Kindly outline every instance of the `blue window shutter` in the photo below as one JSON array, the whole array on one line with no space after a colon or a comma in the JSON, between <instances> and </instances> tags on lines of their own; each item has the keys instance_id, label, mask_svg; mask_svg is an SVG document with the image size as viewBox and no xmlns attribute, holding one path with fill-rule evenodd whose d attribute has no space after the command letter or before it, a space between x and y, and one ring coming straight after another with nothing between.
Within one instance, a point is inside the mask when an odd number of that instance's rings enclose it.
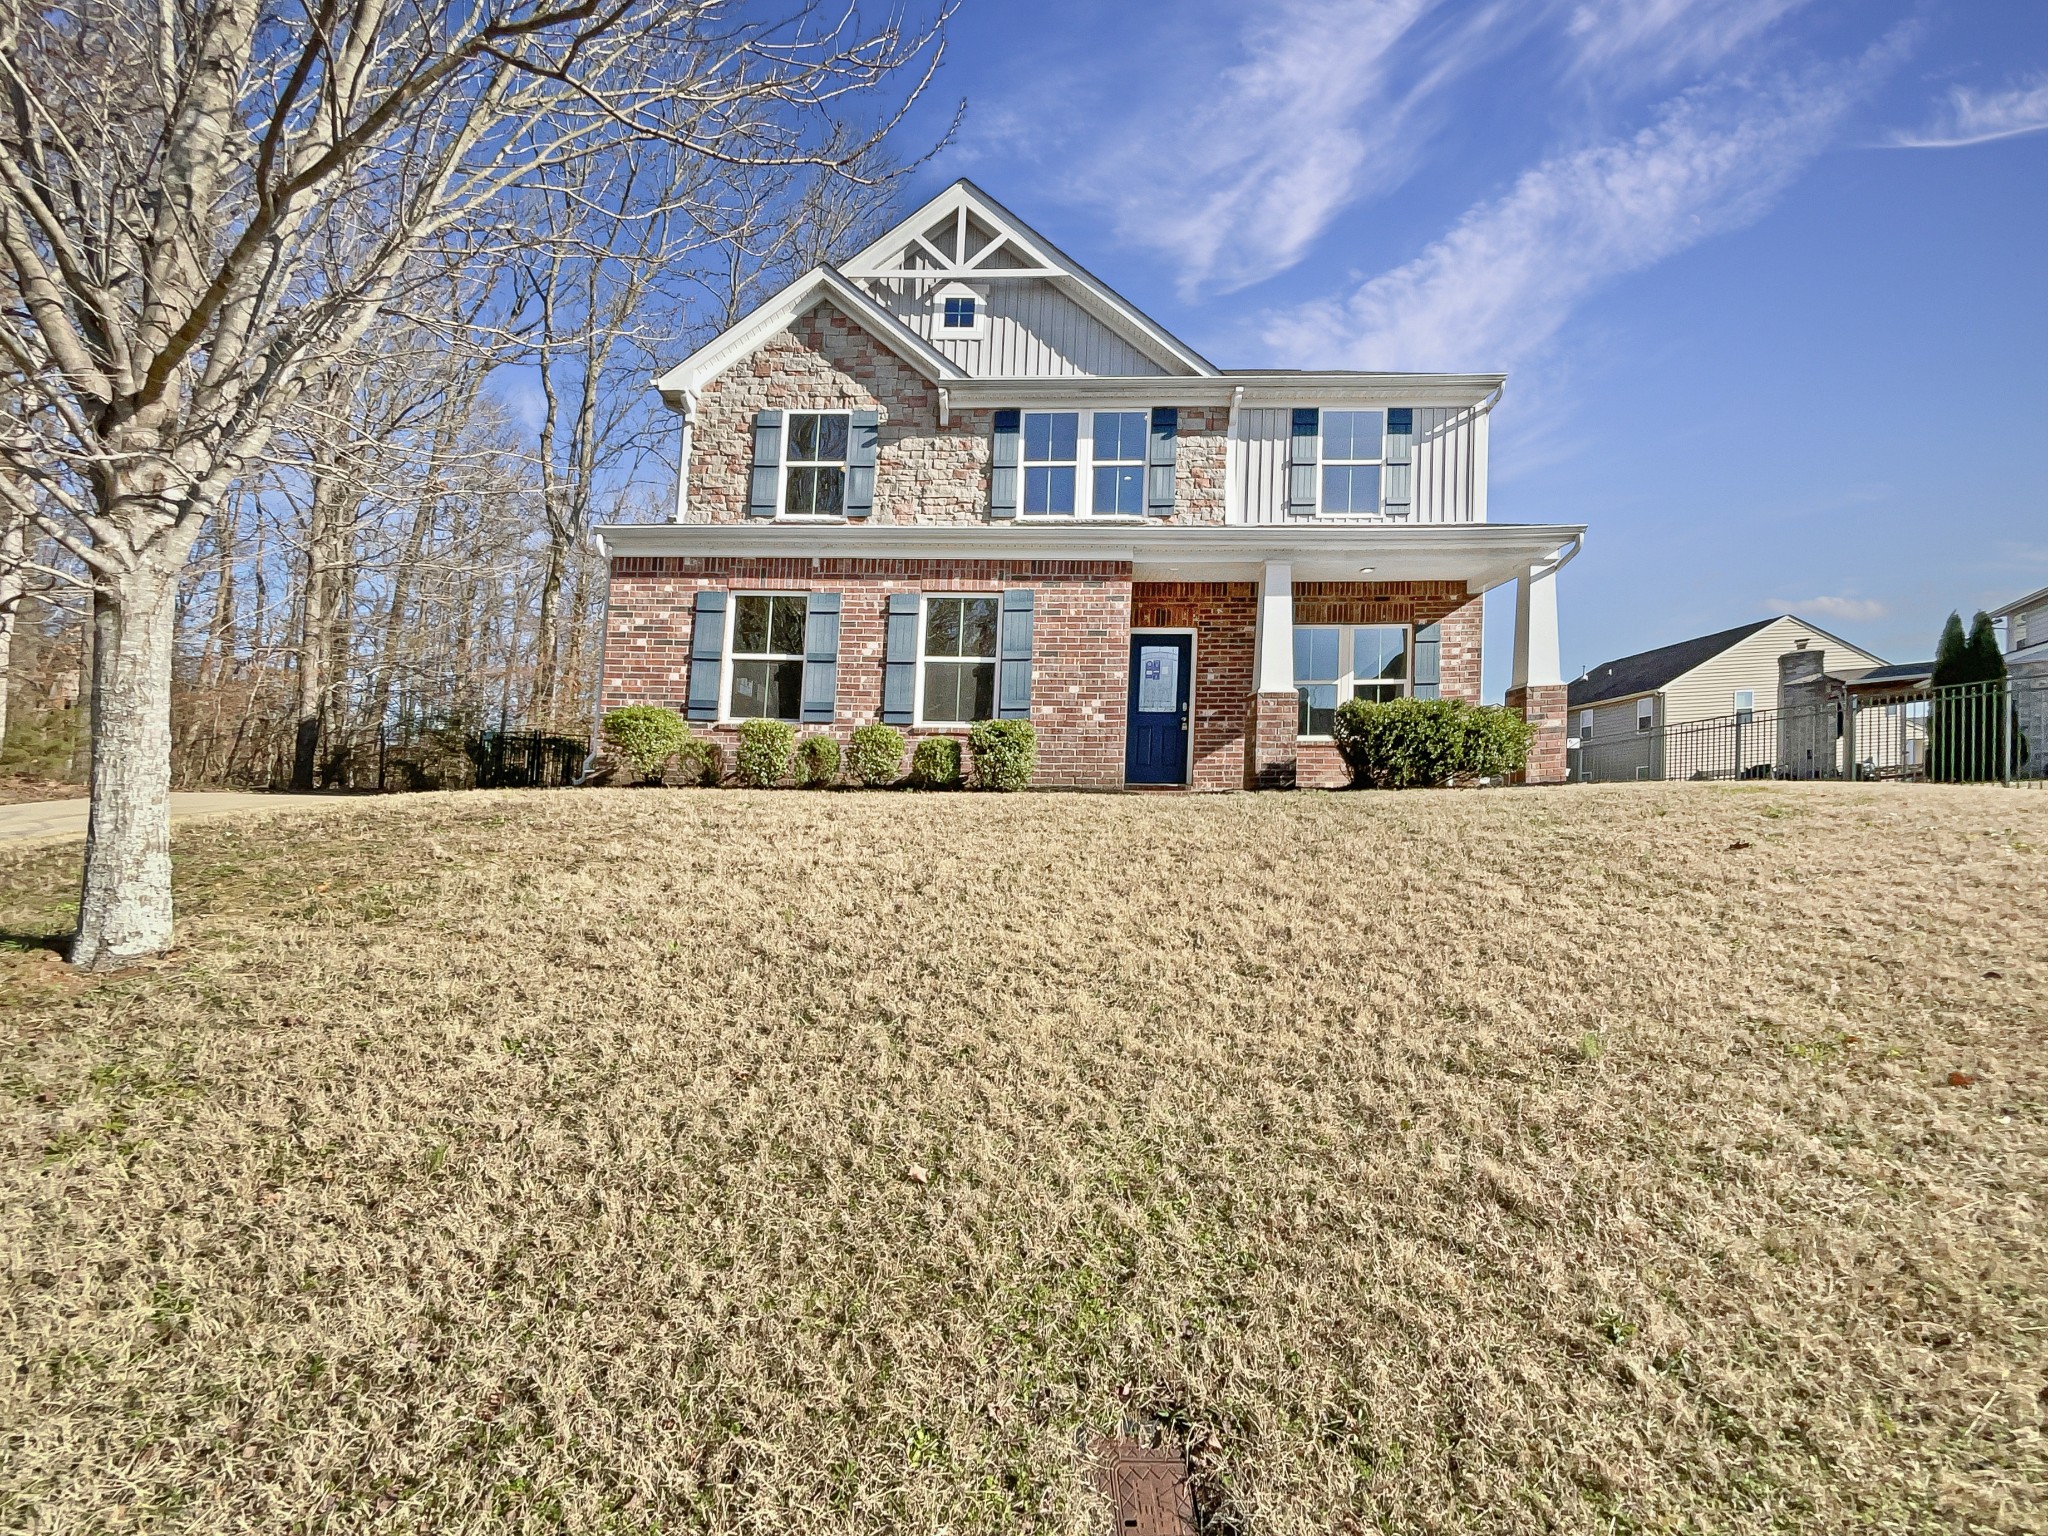
<instances>
[{"instance_id":1,"label":"blue window shutter","mask_svg":"<svg viewBox=\"0 0 2048 1536\"><path fill-rule=\"evenodd\" d=\"M800 718L806 724L830 724L835 717L841 598L837 592L812 592L807 599L804 666Z\"/></svg>"},{"instance_id":2,"label":"blue window shutter","mask_svg":"<svg viewBox=\"0 0 2048 1536\"><path fill-rule=\"evenodd\" d=\"M1317 408L1295 408L1292 413L1292 428L1289 471L1288 511L1290 515L1313 516L1318 509L1317 478L1319 449L1320 413Z\"/></svg>"},{"instance_id":3,"label":"blue window shutter","mask_svg":"<svg viewBox=\"0 0 2048 1536\"><path fill-rule=\"evenodd\" d=\"M719 692L725 641L725 629L728 595L723 589L700 589L695 596L686 716L692 720L716 720L719 715Z\"/></svg>"},{"instance_id":4,"label":"blue window shutter","mask_svg":"<svg viewBox=\"0 0 2048 1536\"><path fill-rule=\"evenodd\" d=\"M784 413L779 410L763 410L756 414L753 438L753 466L751 474L748 512L751 517L773 517L776 513L779 497L779 480L781 468Z\"/></svg>"},{"instance_id":5,"label":"blue window shutter","mask_svg":"<svg viewBox=\"0 0 2048 1536\"><path fill-rule=\"evenodd\" d=\"M1413 634L1413 696L1420 699L1436 699L1441 697L1441 636L1440 623L1417 627Z\"/></svg>"},{"instance_id":6,"label":"blue window shutter","mask_svg":"<svg viewBox=\"0 0 2048 1536\"><path fill-rule=\"evenodd\" d=\"M1412 511L1413 491L1413 408L1390 408L1387 413L1382 492L1382 509L1389 519L1401 520L1409 517Z\"/></svg>"},{"instance_id":7,"label":"blue window shutter","mask_svg":"<svg viewBox=\"0 0 2048 1536\"><path fill-rule=\"evenodd\" d=\"M909 726L914 723L915 685L918 645L919 596L913 593L896 593L889 597L886 633L882 722L896 726Z\"/></svg>"},{"instance_id":8,"label":"blue window shutter","mask_svg":"<svg viewBox=\"0 0 2048 1536\"><path fill-rule=\"evenodd\" d=\"M990 514L992 518L1016 518L1019 504L1019 455L1020 411L1011 409L994 411L992 425L992 461L990 495Z\"/></svg>"},{"instance_id":9,"label":"blue window shutter","mask_svg":"<svg viewBox=\"0 0 2048 1536\"><path fill-rule=\"evenodd\" d=\"M879 413L874 410L851 411L847 480L844 505L845 516L850 519L866 518L871 514L874 500L879 431Z\"/></svg>"},{"instance_id":10,"label":"blue window shutter","mask_svg":"<svg viewBox=\"0 0 2048 1536\"><path fill-rule=\"evenodd\" d=\"M1003 592L998 664L997 714L1001 718L1029 719L1031 711L1034 615L1034 592L1030 589L1010 589Z\"/></svg>"},{"instance_id":11,"label":"blue window shutter","mask_svg":"<svg viewBox=\"0 0 2048 1536\"><path fill-rule=\"evenodd\" d=\"M1178 410L1174 407L1157 407L1152 410L1148 460L1147 491L1147 510L1150 515L1163 517L1172 515L1175 509L1176 486L1175 481L1177 426Z\"/></svg>"}]
</instances>

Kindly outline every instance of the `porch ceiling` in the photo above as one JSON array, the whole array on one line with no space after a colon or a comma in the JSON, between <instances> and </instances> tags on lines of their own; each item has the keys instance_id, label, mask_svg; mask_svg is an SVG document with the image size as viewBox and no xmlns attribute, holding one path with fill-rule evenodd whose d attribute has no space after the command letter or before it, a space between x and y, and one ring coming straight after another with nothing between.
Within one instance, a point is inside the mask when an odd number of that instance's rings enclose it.
<instances>
[{"instance_id":1,"label":"porch ceiling","mask_svg":"<svg viewBox=\"0 0 2048 1536\"><path fill-rule=\"evenodd\" d=\"M1138 581L1251 581L1269 561L1288 564L1299 581L1462 581L1475 594L1516 578L1582 538L1584 525L1456 524L1414 526L1085 524L921 527L881 525L641 524L604 526L594 532L608 556L781 557L851 559L1030 559L1129 562Z\"/></svg>"}]
</instances>

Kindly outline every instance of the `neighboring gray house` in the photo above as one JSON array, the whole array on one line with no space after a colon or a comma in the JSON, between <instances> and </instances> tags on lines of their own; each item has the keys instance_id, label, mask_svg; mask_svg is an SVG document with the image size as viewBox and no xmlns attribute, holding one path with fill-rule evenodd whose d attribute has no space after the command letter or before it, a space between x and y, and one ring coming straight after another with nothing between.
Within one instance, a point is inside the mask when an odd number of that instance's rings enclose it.
<instances>
[{"instance_id":1,"label":"neighboring gray house","mask_svg":"<svg viewBox=\"0 0 2048 1536\"><path fill-rule=\"evenodd\" d=\"M1775 751L1772 738L1761 727L1754 739L1744 741L1742 727L1747 715L1777 708L1781 655L1809 648L1824 652L1827 676L1847 685L1883 663L1882 659L1793 615L1781 615L1599 664L1567 686L1567 740L1572 779L1585 782L1736 775L1752 769L1768 775ZM1727 729L1701 727L1701 753L1692 753L1687 735L1668 728L1722 721Z\"/></svg>"},{"instance_id":2,"label":"neighboring gray house","mask_svg":"<svg viewBox=\"0 0 2048 1536\"><path fill-rule=\"evenodd\" d=\"M2048 588L2043 588L1993 611L1992 618L2003 622L2005 638L2004 657L2011 680L2013 707L2027 754L2023 769L2031 777L2041 777L2048 758Z\"/></svg>"}]
</instances>

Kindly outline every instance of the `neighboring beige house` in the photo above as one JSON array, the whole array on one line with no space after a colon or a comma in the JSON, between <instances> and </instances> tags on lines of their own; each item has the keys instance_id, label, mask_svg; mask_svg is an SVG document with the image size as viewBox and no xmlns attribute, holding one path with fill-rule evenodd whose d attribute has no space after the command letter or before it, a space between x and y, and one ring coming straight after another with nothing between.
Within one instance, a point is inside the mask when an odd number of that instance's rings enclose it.
<instances>
[{"instance_id":1,"label":"neighboring beige house","mask_svg":"<svg viewBox=\"0 0 2048 1536\"><path fill-rule=\"evenodd\" d=\"M1567 736L1572 779L1590 782L1657 778L1769 776L1776 748L1774 735L1764 726L1747 737L1746 716L1777 708L1781 655L1807 648L1823 652L1826 674L1846 684L1884 663L1881 658L1793 615L1783 615L1599 664L1568 686ZM1697 732L1672 732L1668 728L1703 723Z\"/></svg>"}]
</instances>

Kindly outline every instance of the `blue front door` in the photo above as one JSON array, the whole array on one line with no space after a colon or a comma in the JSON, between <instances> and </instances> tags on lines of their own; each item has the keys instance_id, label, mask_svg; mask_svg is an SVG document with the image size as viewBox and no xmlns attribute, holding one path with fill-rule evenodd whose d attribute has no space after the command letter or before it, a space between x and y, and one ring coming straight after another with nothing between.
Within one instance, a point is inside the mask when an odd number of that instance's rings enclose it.
<instances>
[{"instance_id":1,"label":"blue front door","mask_svg":"<svg viewBox=\"0 0 2048 1536\"><path fill-rule=\"evenodd\" d=\"M1126 776L1127 784L1182 784L1188 781L1192 637L1185 635L1138 633L1131 636Z\"/></svg>"}]
</instances>

